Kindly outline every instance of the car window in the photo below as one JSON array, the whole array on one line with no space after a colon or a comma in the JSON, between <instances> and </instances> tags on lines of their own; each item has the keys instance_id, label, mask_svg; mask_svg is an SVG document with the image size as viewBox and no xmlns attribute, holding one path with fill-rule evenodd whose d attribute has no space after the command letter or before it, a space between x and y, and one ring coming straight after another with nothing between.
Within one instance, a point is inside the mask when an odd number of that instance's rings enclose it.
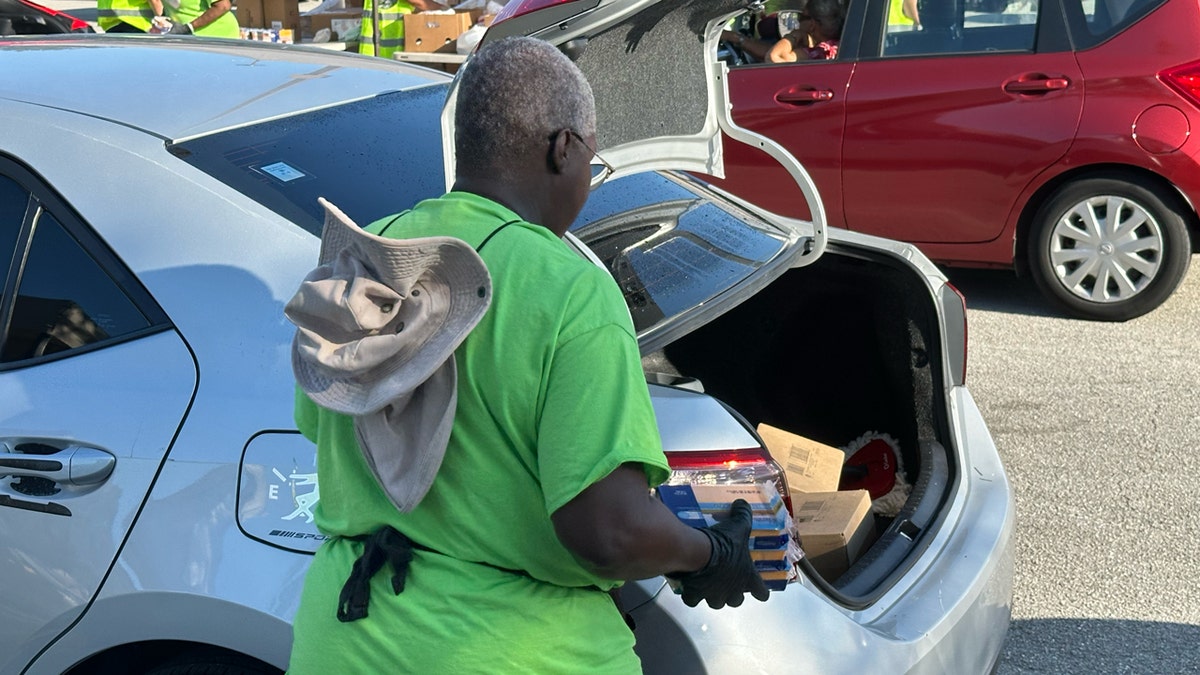
<instances>
[{"instance_id":1,"label":"car window","mask_svg":"<svg viewBox=\"0 0 1200 675\"><path fill-rule=\"evenodd\" d=\"M570 231L586 244L619 283L639 335L674 317L699 307L751 278L786 251L791 241L785 232L771 228L765 221L748 218L732 205L700 192L693 183L673 174L645 173L607 183L594 191Z\"/></svg>"},{"instance_id":2,"label":"car window","mask_svg":"<svg viewBox=\"0 0 1200 675\"><path fill-rule=\"evenodd\" d=\"M99 265L51 214L43 210L36 217L32 244L20 274L9 323L0 352L0 362L9 363L51 355L146 329L151 323Z\"/></svg>"},{"instance_id":3,"label":"car window","mask_svg":"<svg viewBox=\"0 0 1200 675\"><path fill-rule=\"evenodd\" d=\"M905 12L892 12L886 15L887 22L884 33L883 57L895 56L1033 51L1035 44L1040 0L919 0L909 6L915 5L916 20L908 20ZM903 6L905 0L892 0L899 3Z\"/></svg>"},{"instance_id":4,"label":"car window","mask_svg":"<svg viewBox=\"0 0 1200 675\"><path fill-rule=\"evenodd\" d=\"M1096 45L1119 32L1143 16L1163 4L1166 0L1064 0L1064 8L1072 35L1079 49L1085 49Z\"/></svg>"},{"instance_id":5,"label":"car window","mask_svg":"<svg viewBox=\"0 0 1200 675\"><path fill-rule=\"evenodd\" d=\"M416 202L442 194L445 190L440 112L446 97L446 84L396 92L390 92L355 102L234 129L190 140L172 147L172 153L319 237L325 216L316 198L325 197L363 225L413 206Z\"/></svg>"},{"instance_id":6,"label":"car window","mask_svg":"<svg viewBox=\"0 0 1200 675\"><path fill-rule=\"evenodd\" d=\"M15 246L27 209L29 192L10 177L0 176L0 298L3 298L6 277L15 253Z\"/></svg>"}]
</instances>

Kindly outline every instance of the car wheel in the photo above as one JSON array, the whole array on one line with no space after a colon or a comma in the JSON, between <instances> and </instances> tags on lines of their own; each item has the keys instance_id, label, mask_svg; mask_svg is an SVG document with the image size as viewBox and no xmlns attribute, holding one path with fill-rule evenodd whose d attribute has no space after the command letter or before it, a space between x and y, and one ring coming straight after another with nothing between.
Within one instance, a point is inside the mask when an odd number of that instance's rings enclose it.
<instances>
[{"instance_id":1,"label":"car wheel","mask_svg":"<svg viewBox=\"0 0 1200 675\"><path fill-rule=\"evenodd\" d=\"M187 652L147 670L145 675L279 675L280 671L252 659L222 652L201 649Z\"/></svg>"},{"instance_id":2,"label":"car wheel","mask_svg":"<svg viewBox=\"0 0 1200 675\"><path fill-rule=\"evenodd\" d=\"M1161 305L1183 279L1190 259L1191 243L1179 199L1168 190L1143 179L1131 176L1082 179L1065 185L1039 208L1034 218L1029 248L1030 272L1041 292L1074 317L1105 321L1123 321L1143 315Z\"/></svg>"}]
</instances>

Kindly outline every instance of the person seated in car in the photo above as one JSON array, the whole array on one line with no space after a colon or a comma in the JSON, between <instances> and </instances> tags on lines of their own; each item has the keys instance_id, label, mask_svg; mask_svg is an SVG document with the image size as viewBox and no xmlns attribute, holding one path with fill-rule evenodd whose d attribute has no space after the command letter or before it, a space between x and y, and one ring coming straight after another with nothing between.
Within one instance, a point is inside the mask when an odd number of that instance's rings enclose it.
<instances>
[{"instance_id":1,"label":"person seated in car","mask_svg":"<svg viewBox=\"0 0 1200 675\"><path fill-rule=\"evenodd\" d=\"M809 0L798 29L790 32L772 46L766 56L766 60L773 63L780 63L810 60L833 59L837 57L840 38L845 18L845 9L839 0Z\"/></svg>"},{"instance_id":2,"label":"person seated in car","mask_svg":"<svg viewBox=\"0 0 1200 675\"><path fill-rule=\"evenodd\" d=\"M782 63L806 60L834 59L837 55L840 36L844 24L845 12L840 0L809 0L798 27L778 39L762 39L748 36L738 32L727 30L722 33L723 40L760 62ZM775 15L769 15L760 24L760 33L767 37L767 31L761 30L765 25L774 29L777 35L779 30Z\"/></svg>"}]
</instances>

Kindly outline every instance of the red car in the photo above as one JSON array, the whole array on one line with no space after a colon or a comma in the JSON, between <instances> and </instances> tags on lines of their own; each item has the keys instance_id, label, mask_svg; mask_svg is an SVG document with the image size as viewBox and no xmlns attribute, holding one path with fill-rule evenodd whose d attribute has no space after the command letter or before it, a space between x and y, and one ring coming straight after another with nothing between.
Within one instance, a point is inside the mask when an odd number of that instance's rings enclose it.
<instances>
[{"instance_id":1,"label":"red car","mask_svg":"<svg viewBox=\"0 0 1200 675\"><path fill-rule=\"evenodd\" d=\"M0 0L0 37L19 35L40 35L70 33L91 33L95 31L87 22L65 13L25 0Z\"/></svg>"},{"instance_id":2,"label":"red car","mask_svg":"<svg viewBox=\"0 0 1200 675\"><path fill-rule=\"evenodd\" d=\"M848 0L837 57L781 64L758 63L731 45L722 48L730 61L729 86L734 121L782 144L806 166L821 192L830 225L916 243L931 258L946 265L1012 267L1032 277L1044 294L1071 315L1098 320L1128 320L1156 308L1175 290L1185 274L1197 238L1200 197L1200 140L1190 133L1200 126L1200 3L1187 0L920 0L917 26L899 11L900 0ZM780 214L808 217L795 182L750 146L726 142L726 178L715 183ZM753 34L754 24L742 24L742 31Z\"/></svg>"}]
</instances>

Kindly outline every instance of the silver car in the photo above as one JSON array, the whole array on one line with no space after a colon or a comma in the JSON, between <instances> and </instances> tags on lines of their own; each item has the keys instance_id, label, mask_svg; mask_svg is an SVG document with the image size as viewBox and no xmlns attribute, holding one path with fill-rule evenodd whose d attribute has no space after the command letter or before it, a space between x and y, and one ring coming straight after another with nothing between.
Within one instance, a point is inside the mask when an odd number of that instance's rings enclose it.
<instances>
[{"instance_id":1,"label":"silver car","mask_svg":"<svg viewBox=\"0 0 1200 675\"><path fill-rule=\"evenodd\" d=\"M201 666L228 673L270 673L286 668L303 575L323 537L311 524L320 497L313 446L294 430L289 346L292 330L281 309L318 256L322 195L363 224L441 193L446 187L444 128L454 101L451 77L416 66L324 50L217 40L65 36L5 42L0 52L0 415L0 673L179 673ZM761 142L731 125L714 46L727 8L688 3L649 23L629 13L566 46L585 65L599 56L662 54L660 38L688 39L692 71L665 96L686 96L689 113L664 126L647 121L654 87L620 85L635 75L612 61L614 80L595 74L603 155L618 171L592 198L565 241L617 278L639 331L647 377L666 449L679 476L716 481L731 462L786 489L786 480L754 429L762 421L835 446L873 430L896 438L912 492L897 515L877 520L869 547L846 572L828 579L802 559L798 579L763 602L718 611L686 607L660 577L626 585L623 595L637 623L637 648L647 672L986 672L995 665L1007 630L1012 592L1012 494L994 444L965 384L966 332L963 299L912 245L824 228L812 181L787 153L760 146L794 173L816 207L814 222L785 220L715 191L682 171L720 172L721 142ZM698 81L708 97L682 91Z\"/></svg>"}]
</instances>

